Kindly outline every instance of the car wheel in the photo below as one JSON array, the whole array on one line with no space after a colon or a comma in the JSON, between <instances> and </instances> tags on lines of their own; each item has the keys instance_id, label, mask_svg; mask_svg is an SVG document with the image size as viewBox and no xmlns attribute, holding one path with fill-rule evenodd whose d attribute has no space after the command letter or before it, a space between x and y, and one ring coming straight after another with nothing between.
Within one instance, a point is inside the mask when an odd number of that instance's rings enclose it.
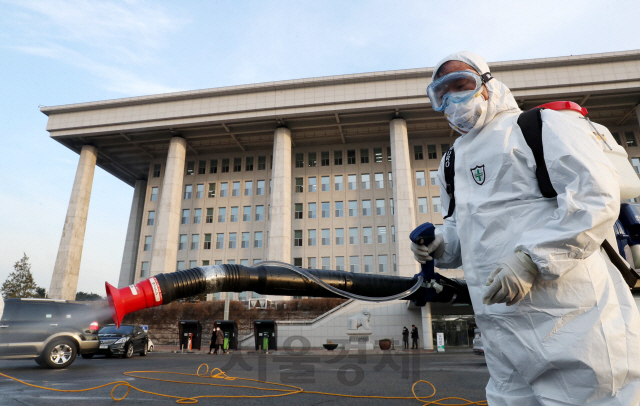
<instances>
[{"instance_id":1,"label":"car wheel","mask_svg":"<svg viewBox=\"0 0 640 406\"><path fill-rule=\"evenodd\" d=\"M130 358L133 356L134 350L133 346L131 343L126 345L125 353L122 356L122 358Z\"/></svg>"},{"instance_id":2,"label":"car wheel","mask_svg":"<svg viewBox=\"0 0 640 406\"><path fill-rule=\"evenodd\" d=\"M87 354L81 354L81 357L85 359L91 359L93 358L95 354L94 353L91 353Z\"/></svg>"},{"instance_id":3,"label":"car wheel","mask_svg":"<svg viewBox=\"0 0 640 406\"><path fill-rule=\"evenodd\" d=\"M154 346L152 343L150 346L149 344L148 350L149 352L153 352L154 350Z\"/></svg>"},{"instance_id":4,"label":"car wheel","mask_svg":"<svg viewBox=\"0 0 640 406\"><path fill-rule=\"evenodd\" d=\"M44 351L39 358L44 364L46 366L53 369L59 369L67 367L75 360L77 353L76 345L74 341L68 338L61 338L59 339L55 339L46 346Z\"/></svg>"},{"instance_id":5,"label":"car wheel","mask_svg":"<svg viewBox=\"0 0 640 406\"><path fill-rule=\"evenodd\" d=\"M147 354L147 348L148 344L146 342L144 346L143 345L143 350L139 353L141 357L142 356L146 356Z\"/></svg>"}]
</instances>

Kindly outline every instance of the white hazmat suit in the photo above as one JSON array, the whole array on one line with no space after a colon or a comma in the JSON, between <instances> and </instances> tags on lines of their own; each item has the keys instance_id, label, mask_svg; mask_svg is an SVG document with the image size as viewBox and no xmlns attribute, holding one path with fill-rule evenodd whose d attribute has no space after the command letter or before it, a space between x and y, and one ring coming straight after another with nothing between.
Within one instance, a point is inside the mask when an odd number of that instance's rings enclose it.
<instances>
[{"instance_id":1,"label":"white hazmat suit","mask_svg":"<svg viewBox=\"0 0 640 406\"><path fill-rule=\"evenodd\" d=\"M552 185L558 194L557 198L544 198L540 192L535 172L536 163L517 123L520 110L509 89L496 79L486 82L489 98L486 112L473 130L455 140L455 213L436 231L444 236L445 251L435 264L438 268L454 268L463 264L477 323L482 332L487 364L491 377L486 389L489 406L640 405L640 316L627 286L600 246L606 236L610 234L619 211L618 173L599 147L571 117L549 110L542 111L544 156ZM527 253L537 266L539 273L529 293L517 304L510 306L503 304L483 305L482 300L486 281L498 262L517 251ZM480 74L490 71L485 61L474 53L462 52L443 59L434 70L434 74L443 63L453 60L466 62ZM449 210L449 198L445 189L443 161L438 172L443 215ZM475 176L479 168L485 176Z\"/></svg>"}]
</instances>

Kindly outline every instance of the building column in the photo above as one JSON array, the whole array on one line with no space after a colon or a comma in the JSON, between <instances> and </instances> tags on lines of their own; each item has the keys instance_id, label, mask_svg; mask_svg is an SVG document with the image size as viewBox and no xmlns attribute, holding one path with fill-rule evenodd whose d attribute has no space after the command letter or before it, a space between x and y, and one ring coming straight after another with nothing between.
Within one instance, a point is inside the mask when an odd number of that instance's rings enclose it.
<instances>
[{"instance_id":1,"label":"building column","mask_svg":"<svg viewBox=\"0 0 640 406\"><path fill-rule=\"evenodd\" d=\"M162 273L170 273L176 270L180 213L186 152L186 140L180 137L173 137L170 142L163 181L159 204L157 211L157 223L154 235L152 257L150 267L150 276Z\"/></svg>"},{"instance_id":2,"label":"building column","mask_svg":"<svg viewBox=\"0 0 640 406\"><path fill-rule=\"evenodd\" d=\"M433 350L433 336L432 319L431 314L430 303L426 303L426 305L421 308L422 328L423 349Z\"/></svg>"},{"instance_id":3,"label":"building column","mask_svg":"<svg viewBox=\"0 0 640 406\"><path fill-rule=\"evenodd\" d=\"M135 278L135 274L140 237L144 213L144 206L146 193L147 181L143 179L138 179L135 184L132 204L130 214L125 243L123 256L118 285L118 289L133 283Z\"/></svg>"},{"instance_id":4,"label":"building column","mask_svg":"<svg viewBox=\"0 0 640 406\"><path fill-rule=\"evenodd\" d=\"M97 147L90 145L84 145L81 150L80 157L69 203L53 274L48 294L51 299L75 300L85 234L88 211L97 156Z\"/></svg>"},{"instance_id":5,"label":"building column","mask_svg":"<svg viewBox=\"0 0 640 406\"><path fill-rule=\"evenodd\" d=\"M281 261L287 263L291 263L291 191L292 187L291 180L291 132L288 128L280 127L275 132L274 136L272 177L273 183L271 198L271 218L269 228L268 255L269 260Z\"/></svg>"}]
</instances>

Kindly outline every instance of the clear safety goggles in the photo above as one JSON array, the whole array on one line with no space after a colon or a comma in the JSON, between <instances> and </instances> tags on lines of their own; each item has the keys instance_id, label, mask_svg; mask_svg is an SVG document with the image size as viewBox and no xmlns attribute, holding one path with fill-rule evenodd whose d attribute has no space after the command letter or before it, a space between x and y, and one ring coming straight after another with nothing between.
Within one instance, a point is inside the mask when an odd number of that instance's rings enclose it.
<instances>
[{"instance_id":1,"label":"clear safety goggles","mask_svg":"<svg viewBox=\"0 0 640 406\"><path fill-rule=\"evenodd\" d=\"M479 75L473 72L464 70L450 73L434 81L428 86L427 91L433 109L439 112L444 110L449 102L460 103L471 98L480 91L481 86L493 78L489 72Z\"/></svg>"}]
</instances>

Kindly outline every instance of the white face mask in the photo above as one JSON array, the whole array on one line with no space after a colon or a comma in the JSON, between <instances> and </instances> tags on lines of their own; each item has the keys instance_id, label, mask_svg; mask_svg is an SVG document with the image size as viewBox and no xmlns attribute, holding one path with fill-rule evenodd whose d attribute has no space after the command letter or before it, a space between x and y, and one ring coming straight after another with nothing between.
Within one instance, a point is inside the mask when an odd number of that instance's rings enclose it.
<instances>
[{"instance_id":1,"label":"white face mask","mask_svg":"<svg viewBox=\"0 0 640 406\"><path fill-rule=\"evenodd\" d=\"M472 130L485 115L488 106L488 102L484 98L481 93L477 93L475 96L460 103L449 103L446 107L444 111L445 116L452 128L460 133L465 134Z\"/></svg>"}]
</instances>

